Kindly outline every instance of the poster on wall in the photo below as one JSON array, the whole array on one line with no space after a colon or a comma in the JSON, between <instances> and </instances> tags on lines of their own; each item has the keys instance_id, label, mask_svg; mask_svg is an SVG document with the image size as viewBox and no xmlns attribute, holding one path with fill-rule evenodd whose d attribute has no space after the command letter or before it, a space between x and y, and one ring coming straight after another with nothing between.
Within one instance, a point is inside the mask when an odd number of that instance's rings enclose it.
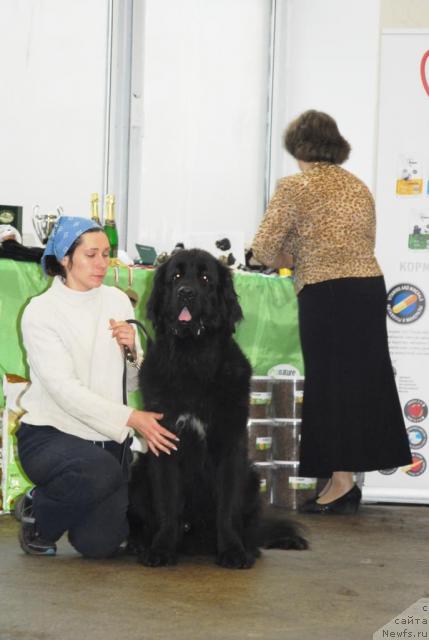
<instances>
[{"instance_id":1,"label":"poster on wall","mask_svg":"<svg viewBox=\"0 0 429 640\"><path fill-rule=\"evenodd\" d=\"M381 43L380 90L379 98L376 197L377 215L377 242L376 253L385 274L387 290L387 323L390 351L412 455L412 463L406 467L380 470L365 474L363 500L410 503L429 503L429 374L429 202L429 73L429 31L416 30L390 31L383 32Z\"/></svg>"}]
</instances>

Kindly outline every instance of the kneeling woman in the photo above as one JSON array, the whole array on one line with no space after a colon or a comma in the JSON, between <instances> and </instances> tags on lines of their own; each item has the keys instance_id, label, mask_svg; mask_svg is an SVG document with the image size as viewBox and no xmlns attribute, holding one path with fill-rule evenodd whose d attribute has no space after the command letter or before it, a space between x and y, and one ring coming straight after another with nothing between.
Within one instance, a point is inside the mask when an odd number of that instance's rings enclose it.
<instances>
[{"instance_id":1,"label":"kneeling woman","mask_svg":"<svg viewBox=\"0 0 429 640\"><path fill-rule=\"evenodd\" d=\"M22 318L22 333L30 370L31 384L21 400L26 413L17 434L19 456L24 470L36 487L23 498L19 509L21 518L20 545L26 553L38 555L55 555L56 542L66 531L73 547L85 557L107 557L115 553L128 534L127 513L128 500L127 481L127 464L130 457L129 444L134 431L142 435L153 453L172 453L176 437L159 424L160 414L135 410L122 403L123 347L129 347L136 365L141 357L141 350L133 327L124 321L135 316L127 295L116 288L102 285L109 263L109 241L102 228L88 219L64 216L57 222L42 258L42 267L47 275L55 276L51 287L28 304ZM137 387L137 367L127 363L127 378L130 390Z\"/></svg>"}]
</instances>

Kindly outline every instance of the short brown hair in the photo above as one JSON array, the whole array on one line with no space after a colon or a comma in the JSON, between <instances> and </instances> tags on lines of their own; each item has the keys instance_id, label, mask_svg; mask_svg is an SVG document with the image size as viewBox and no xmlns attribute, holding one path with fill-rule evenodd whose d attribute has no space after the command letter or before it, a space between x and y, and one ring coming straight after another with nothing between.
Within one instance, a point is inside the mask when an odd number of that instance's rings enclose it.
<instances>
[{"instance_id":1,"label":"short brown hair","mask_svg":"<svg viewBox=\"0 0 429 640\"><path fill-rule=\"evenodd\" d=\"M284 138L285 149L295 158L306 162L327 162L335 164L342 164L348 158L351 148L349 144L340 133L336 121L326 113L314 110L308 110L292 121L286 130Z\"/></svg>"}]
</instances>

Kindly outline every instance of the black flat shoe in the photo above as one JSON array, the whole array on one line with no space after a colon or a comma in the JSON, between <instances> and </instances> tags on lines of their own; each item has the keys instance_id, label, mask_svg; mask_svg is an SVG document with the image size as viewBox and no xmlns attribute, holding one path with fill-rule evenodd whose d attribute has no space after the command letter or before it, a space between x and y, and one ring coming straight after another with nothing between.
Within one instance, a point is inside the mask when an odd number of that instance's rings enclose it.
<instances>
[{"instance_id":1,"label":"black flat shoe","mask_svg":"<svg viewBox=\"0 0 429 640\"><path fill-rule=\"evenodd\" d=\"M358 509L361 499L361 491L357 485L354 485L350 491L335 500L325 504L321 504L317 502L317 498L307 501L299 508L299 512L304 513L338 514L345 515L354 514Z\"/></svg>"}]
</instances>

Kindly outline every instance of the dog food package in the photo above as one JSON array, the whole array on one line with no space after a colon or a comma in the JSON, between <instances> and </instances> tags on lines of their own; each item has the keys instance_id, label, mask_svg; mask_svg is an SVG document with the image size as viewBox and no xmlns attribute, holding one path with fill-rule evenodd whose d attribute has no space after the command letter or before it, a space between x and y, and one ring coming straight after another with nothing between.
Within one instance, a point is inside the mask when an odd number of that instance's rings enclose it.
<instances>
[{"instance_id":1,"label":"dog food package","mask_svg":"<svg viewBox=\"0 0 429 640\"><path fill-rule=\"evenodd\" d=\"M272 436L273 422L268 419L261 419L257 420L248 420L248 447L249 459L253 462L266 462L271 460L272 456Z\"/></svg>"},{"instance_id":2,"label":"dog food package","mask_svg":"<svg viewBox=\"0 0 429 640\"><path fill-rule=\"evenodd\" d=\"M301 419L302 415L302 408L304 396L304 376L285 375L287 376L275 376L272 380L272 417L282 419Z\"/></svg>"},{"instance_id":3,"label":"dog food package","mask_svg":"<svg viewBox=\"0 0 429 640\"><path fill-rule=\"evenodd\" d=\"M2 513L8 513L14 509L14 504L16 499L30 488L32 484L26 476L21 467L17 455L16 432L19 425L19 420L23 413L19 405L20 397L27 387L28 381L18 376L6 374L3 379L3 392L6 400L6 404L3 412L2 421L2 455L1 460L2 466L1 491Z\"/></svg>"},{"instance_id":4,"label":"dog food package","mask_svg":"<svg viewBox=\"0 0 429 640\"><path fill-rule=\"evenodd\" d=\"M271 462L261 462L252 464L255 470L256 470L259 476L260 482L260 498L263 506L268 506L272 501L272 487L273 465Z\"/></svg>"},{"instance_id":5,"label":"dog food package","mask_svg":"<svg viewBox=\"0 0 429 640\"><path fill-rule=\"evenodd\" d=\"M271 389L272 385L272 379L267 376L253 376L251 379L251 385L249 409L249 417L253 419L260 419L269 418L271 411L271 405L272 393Z\"/></svg>"},{"instance_id":6,"label":"dog food package","mask_svg":"<svg viewBox=\"0 0 429 640\"><path fill-rule=\"evenodd\" d=\"M288 509L295 510L305 502L316 497L317 478L305 478L299 476L299 466L298 462L273 460L272 483L272 502L274 506Z\"/></svg>"},{"instance_id":7,"label":"dog food package","mask_svg":"<svg viewBox=\"0 0 429 640\"><path fill-rule=\"evenodd\" d=\"M273 421L272 434L272 455L274 459L295 462L299 460L299 452L301 432L301 420L295 419L286 419L282 420L278 419Z\"/></svg>"}]
</instances>

